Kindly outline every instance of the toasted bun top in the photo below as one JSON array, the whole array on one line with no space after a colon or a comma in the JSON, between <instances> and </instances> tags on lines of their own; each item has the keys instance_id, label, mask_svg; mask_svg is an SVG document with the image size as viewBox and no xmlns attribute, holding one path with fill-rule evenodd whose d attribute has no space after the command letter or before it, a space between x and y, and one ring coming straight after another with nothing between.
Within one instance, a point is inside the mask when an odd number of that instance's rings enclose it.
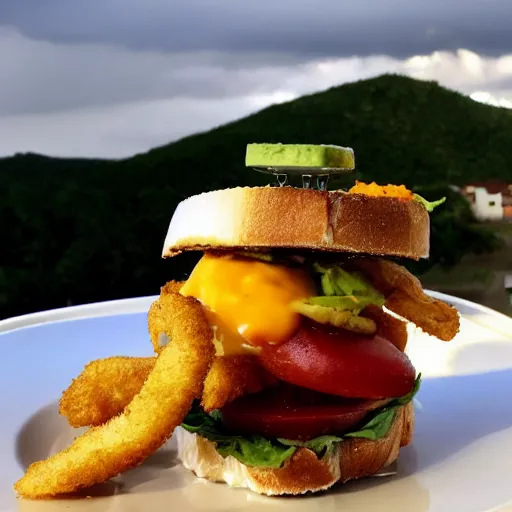
<instances>
[{"instance_id":1,"label":"toasted bun top","mask_svg":"<svg viewBox=\"0 0 512 512\"><path fill-rule=\"evenodd\" d=\"M286 187L246 187L214 191L193 196L179 203L170 223L164 245L162 257L173 256L183 251L219 249L283 249L287 248L329 251L412 258L416 260L428 257L430 230L429 214L423 206L415 201L392 197L379 197L362 194Z\"/></svg>"}]
</instances>

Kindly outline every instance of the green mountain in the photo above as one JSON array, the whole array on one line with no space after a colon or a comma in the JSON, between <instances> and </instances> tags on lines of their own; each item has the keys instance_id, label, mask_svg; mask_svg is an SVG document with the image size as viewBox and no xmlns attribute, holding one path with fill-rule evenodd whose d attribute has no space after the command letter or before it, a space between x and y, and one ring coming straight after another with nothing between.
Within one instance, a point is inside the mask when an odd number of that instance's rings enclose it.
<instances>
[{"instance_id":1,"label":"green mountain","mask_svg":"<svg viewBox=\"0 0 512 512\"><path fill-rule=\"evenodd\" d=\"M475 234L468 205L445 186L494 177L512 181L512 156L508 143L512 133L512 113L508 110L484 105L436 84L393 75L385 75L377 78L348 84L267 108L255 114L204 133L194 135L130 158L118 161L52 158L33 154L18 155L0 160L0 317L84 302L157 293L165 280L183 277L198 256L181 256L172 260L160 261L160 252L167 225L178 201L192 194L230 186L266 184L269 177L244 168L245 146L250 142L329 143L350 146L355 149L358 179L403 183L422 192L431 199L448 192L450 202L433 215L433 250L431 263L454 263L465 252L490 248L494 242L481 229ZM457 242L447 244L446 237Z\"/></svg>"}]
</instances>

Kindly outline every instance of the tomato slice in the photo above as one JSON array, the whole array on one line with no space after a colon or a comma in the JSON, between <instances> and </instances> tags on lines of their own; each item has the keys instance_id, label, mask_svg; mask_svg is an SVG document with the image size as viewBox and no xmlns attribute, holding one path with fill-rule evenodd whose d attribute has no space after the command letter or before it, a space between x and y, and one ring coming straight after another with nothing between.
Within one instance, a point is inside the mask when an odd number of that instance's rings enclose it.
<instances>
[{"instance_id":1,"label":"tomato slice","mask_svg":"<svg viewBox=\"0 0 512 512\"><path fill-rule=\"evenodd\" d=\"M299 388L282 382L278 388L274 388L252 395L247 395L234 401L221 409L222 417L227 428L234 434L258 434L270 438L281 438L304 441L323 435L341 435L359 425L371 410L384 405L385 401L375 401L343 398L319 393Z\"/></svg>"},{"instance_id":2,"label":"tomato slice","mask_svg":"<svg viewBox=\"0 0 512 512\"><path fill-rule=\"evenodd\" d=\"M379 399L403 396L412 390L416 375L415 369L408 357L389 341L381 336L364 336L345 330L326 327L314 322L304 321L300 328L290 340L280 345L265 345L259 356L262 365L279 379L306 388L330 394L354 398Z\"/></svg>"}]
</instances>

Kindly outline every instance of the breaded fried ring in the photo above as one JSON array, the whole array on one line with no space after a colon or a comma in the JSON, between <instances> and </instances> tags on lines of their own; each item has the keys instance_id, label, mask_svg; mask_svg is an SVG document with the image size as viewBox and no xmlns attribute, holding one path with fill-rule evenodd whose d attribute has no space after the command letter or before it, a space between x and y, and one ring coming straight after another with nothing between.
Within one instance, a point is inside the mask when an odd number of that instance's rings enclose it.
<instances>
[{"instance_id":1,"label":"breaded fried ring","mask_svg":"<svg viewBox=\"0 0 512 512\"><path fill-rule=\"evenodd\" d=\"M166 326L167 322L159 305L159 298L150 306L147 319L148 323L148 329L155 353L159 353L170 340L169 333L166 333ZM181 288L184 283L172 281L165 284L161 289L160 298L170 294L178 294Z\"/></svg>"},{"instance_id":2,"label":"breaded fried ring","mask_svg":"<svg viewBox=\"0 0 512 512\"><path fill-rule=\"evenodd\" d=\"M202 401L203 408L208 411L219 408L245 394L256 393L276 383L277 379L268 372L259 364L254 356L248 355L229 356L215 357L210 370L205 380ZM165 320L159 307L159 299L151 306L148 316L148 328L155 353L160 352L165 344L171 341L168 333L165 332ZM171 293L178 293L184 282L173 283L162 286L160 299Z\"/></svg>"},{"instance_id":3,"label":"breaded fried ring","mask_svg":"<svg viewBox=\"0 0 512 512\"><path fill-rule=\"evenodd\" d=\"M62 394L59 405L59 413L66 417L70 425L74 427L93 426L101 425L122 412L140 390L155 364L157 357L127 357L118 356L95 360L88 363L80 374Z\"/></svg>"},{"instance_id":4,"label":"breaded fried ring","mask_svg":"<svg viewBox=\"0 0 512 512\"><path fill-rule=\"evenodd\" d=\"M390 341L400 350L403 352L407 344L408 339L407 324L402 320L391 315L376 305L369 305L362 311L361 315L373 319L377 326L376 334L381 336Z\"/></svg>"},{"instance_id":5,"label":"breaded fried ring","mask_svg":"<svg viewBox=\"0 0 512 512\"><path fill-rule=\"evenodd\" d=\"M77 427L100 425L123 411L126 406L140 390L156 361L156 357L143 358L131 357L112 357L91 362L64 393L61 399L60 413L66 417L72 426ZM248 355L215 357L204 383L202 406L208 411L220 408L243 395L258 392L277 383L277 379L262 367L254 356Z\"/></svg>"},{"instance_id":6,"label":"breaded fried ring","mask_svg":"<svg viewBox=\"0 0 512 512\"><path fill-rule=\"evenodd\" d=\"M409 320L420 328L425 332L438 338L444 341L451 341L459 331L459 317L455 316L456 312L451 306L437 299L431 299L431 301L420 300L417 298L398 290L389 296L385 303L386 307L400 316Z\"/></svg>"},{"instance_id":7,"label":"breaded fried ring","mask_svg":"<svg viewBox=\"0 0 512 512\"><path fill-rule=\"evenodd\" d=\"M204 379L214 356L214 348L212 340L212 331L205 318L200 304L194 299L171 293L160 298L159 305L162 316L167 319L165 329L173 337L173 343L167 344L158 357L154 367L140 391L122 413L101 426L92 428L74 441L71 446L45 460L32 464L21 479L14 486L19 495L30 498L47 498L58 495L71 493L109 479L128 469L138 465L164 444L188 412L194 399L201 394Z\"/></svg>"},{"instance_id":8,"label":"breaded fried ring","mask_svg":"<svg viewBox=\"0 0 512 512\"><path fill-rule=\"evenodd\" d=\"M234 355L230 356L215 357L213 363L204 383L203 395L201 404L205 411L209 411L220 408L241 396L252 393L256 393L270 386L277 384L278 380L260 365L256 357L251 355Z\"/></svg>"},{"instance_id":9,"label":"breaded fried ring","mask_svg":"<svg viewBox=\"0 0 512 512\"><path fill-rule=\"evenodd\" d=\"M372 283L386 298L385 306L391 311L415 324L427 333L445 341L451 341L459 331L460 321L458 313L455 308L444 302L429 296L424 292L420 281L405 268L393 262L382 259L371 259L365 260L361 259L354 262L356 268L363 272Z\"/></svg>"}]
</instances>

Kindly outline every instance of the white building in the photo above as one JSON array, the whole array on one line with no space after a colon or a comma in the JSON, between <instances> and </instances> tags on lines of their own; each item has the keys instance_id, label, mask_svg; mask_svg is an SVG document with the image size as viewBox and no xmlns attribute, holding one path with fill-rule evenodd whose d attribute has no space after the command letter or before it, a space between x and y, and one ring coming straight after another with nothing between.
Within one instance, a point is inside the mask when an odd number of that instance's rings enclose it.
<instances>
[{"instance_id":1,"label":"white building","mask_svg":"<svg viewBox=\"0 0 512 512\"><path fill-rule=\"evenodd\" d=\"M473 187L474 189L475 199L472 208L476 218L479 220L499 220L503 219L503 214L502 193L489 193L485 187Z\"/></svg>"},{"instance_id":2,"label":"white building","mask_svg":"<svg viewBox=\"0 0 512 512\"><path fill-rule=\"evenodd\" d=\"M486 183L476 183L464 186L462 190L463 195L467 197L470 202L473 213L478 220L485 221L499 221L505 219L510 220L512 211L511 205L512 201L512 185L497 181L490 181Z\"/></svg>"}]
</instances>

